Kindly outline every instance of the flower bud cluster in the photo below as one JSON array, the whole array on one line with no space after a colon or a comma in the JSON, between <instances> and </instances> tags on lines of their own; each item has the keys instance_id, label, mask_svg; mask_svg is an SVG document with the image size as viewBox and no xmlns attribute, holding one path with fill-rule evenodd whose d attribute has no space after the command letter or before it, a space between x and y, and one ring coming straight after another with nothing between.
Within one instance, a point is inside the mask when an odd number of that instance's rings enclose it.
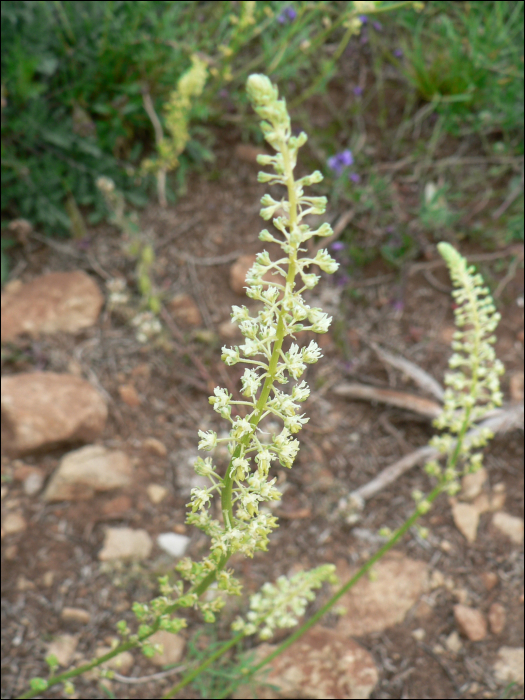
<instances>
[{"instance_id":1,"label":"flower bud cluster","mask_svg":"<svg viewBox=\"0 0 525 700\"><path fill-rule=\"evenodd\" d=\"M313 236L326 237L333 233L327 222L314 231L302 221L307 214L324 213L327 198L305 196L304 188L321 180L322 176L318 171L297 181L292 177L298 150L306 141L306 135L292 136L289 117L284 99L279 100L277 90L266 76L253 75L248 79L247 90L255 110L263 120L261 127L266 139L277 152L274 156L259 156L259 162L274 169L259 174L259 181L286 186L287 196L278 201L269 195L262 197L261 216L266 220L273 219L274 233L265 230L260 233L260 240L279 244L285 256L274 261L267 251L260 252L246 278L247 297L262 302L262 308L255 315L245 306L233 306L231 315L245 339L238 347L222 347L222 359L228 367L241 363L247 365L241 378L241 397L238 401L224 388L216 387L209 401L215 411L231 424L228 437L220 438L214 430L199 431L199 450L212 451L222 442L226 442L231 459L224 477L218 475L211 458L198 459L195 465L197 473L210 479L209 487L192 489L188 523L195 524L211 537L211 554L199 564L187 563L178 572L195 587L215 571L219 585L229 592L239 592L238 584L223 568L225 561L237 551L252 557L257 550L266 550L270 533L277 525L277 519L264 508L265 504L280 499L280 491L275 487L276 478L269 476L272 465L278 463L287 468L291 467L299 449L299 441L293 437L309 419L300 410L300 404L308 398L310 391L304 379L286 391L277 387L301 378L309 364L315 364L321 356L320 348L313 340L305 347L294 341L286 351L282 341L300 331L327 332L331 320L321 309L310 307L301 296L303 291L313 288L321 278L309 270L313 265L331 274L339 267L326 250L319 251L314 258L300 257L304 250L301 245ZM281 420L284 427L267 441L261 441L259 424L268 414ZM223 524L210 515L214 495L220 495ZM236 406L247 407L245 418L239 415Z\"/></svg>"},{"instance_id":2,"label":"flower bud cluster","mask_svg":"<svg viewBox=\"0 0 525 700\"><path fill-rule=\"evenodd\" d=\"M448 266L455 289L452 294L455 302L455 320L457 329L453 337L452 348L454 352L449 361L450 372L445 375L444 409L433 425L448 432L432 439L430 444L449 457L446 467L443 471L436 460L426 464L426 472L443 480L450 494L459 490L458 477L458 462L462 463L464 472L480 470L482 463L482 453L474 450L483 447L492 436L490 430L479 430L474 437L464 438L470 427L487 413L503 403L499 377L504 373L504 366L496 357L494 349L495 337L494 332L500 319L488 289L484 284L482 278L449 243L438 243L438 249Z\"/></svg>"},{"instance_id":3,"label":"flower bud cluster","mask_svg":"<svg viewBox=\"0 0 525 700\"><path fill-rule=\"evenodd\" d=\"M324 581L337 582L334 565L326 564L312 570L298 572L289 579L284 576L279 577L275 584L265 583L259 592L250 597L250 610L247 614L247 622L239 616L232 625L233 631L242 631L247 635L259 632L259 638L265 640L271 638L275 629L283 629L295 626L304 614L308 603L315 598L314 589L320 588Z\"/></svg>"}]
</instances>

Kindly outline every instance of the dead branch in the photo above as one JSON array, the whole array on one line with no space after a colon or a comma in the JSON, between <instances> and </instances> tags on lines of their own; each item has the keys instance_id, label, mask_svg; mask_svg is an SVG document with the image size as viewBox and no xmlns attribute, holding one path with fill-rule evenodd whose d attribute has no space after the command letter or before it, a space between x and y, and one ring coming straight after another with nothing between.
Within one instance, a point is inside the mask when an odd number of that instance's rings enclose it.
<instances>
[{"instance_id":1,"label":"dead branch","mask_svg":"<svg viewBox=\"0 0 525 700\"><path fill-rule=\"evenodd\" d=\"M442 386L430 375L418 366L405 358L393 355L373 342L369 342L370 345L381 360L400 370L408 376L421 388L436 397L439 401L443 401L444 391Z\"/></svg>"},{"instance_id":2,"label":"dead branch","mask_svg":"<svg viewBox=\"0 0 525 700\"><path fill-rule=\"evenodd\" d=\"M436 418L442 411L442 406L434 401L411 394L405 392L401 392L353 383L345 383L333 388L335 394L348 398L375 401L392 405L421 414L429 418Z\"/></svg>"}]
</instances>

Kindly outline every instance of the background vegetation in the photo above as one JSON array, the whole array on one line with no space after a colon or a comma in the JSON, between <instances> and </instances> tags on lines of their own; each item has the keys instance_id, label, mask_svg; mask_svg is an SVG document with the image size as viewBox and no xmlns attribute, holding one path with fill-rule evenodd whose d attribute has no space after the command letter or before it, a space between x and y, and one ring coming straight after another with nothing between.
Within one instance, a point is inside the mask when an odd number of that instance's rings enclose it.
<instances>
[{"instance_id":1,"label":"background vegetation","mask_svg":"<svg viewBox=\"0 0 525 700\"><path fill-rule=\"evenodd\" d=\"M104 201L94 182L101 174L112 178L131 206L143 207L154 194L154 177L140 169L143 160L155 152L154 128L144 106L148 95L158 115L196 53L208 63L208 78L201 96L192 103L187 144L176 171L168 177L167 198L173 204L183 193L187 170L206 166L210 177L221 177L212 166L219 126L237 127L242 140L259 140L253 116L249 115L243 86L250 71L265 71L290 98L294 122L309 130L311 163L329 176L325 184L335 207L354 206L357 231L345 233L349 265L358 265L380 255L394 266L421 253L425 240L445 234L467 236L491 247L523 238L523 2L426 2L418 13L409 2L378 2L383 13L367 16L358 36L347 25L353 2L112 2L10 1L2 2L2 252L17 242L3 227L15 217L24 217L48 235L83 237L83 220L94 224L106 215ZM406 163L425 185L413 210L418 222L410 224L392 210L392 187L397 163ZM477 159L467 177L457 167L465 143ZM315 110L319 96L330 113L329 123L316 127ZM358 53L367 60L368 74L348 72ZM353 166L334 167L333 156L350 150ZM363 242L358 231L361 217L368 228L380 232ZM473 220L464 214L478 206L491 215ZM442 151L453 157L450 165L435 163ZM3 259L2 278L8 273L7 260ZM350 92L352 101L335 98Z\"/></svg>"}]
</instances>

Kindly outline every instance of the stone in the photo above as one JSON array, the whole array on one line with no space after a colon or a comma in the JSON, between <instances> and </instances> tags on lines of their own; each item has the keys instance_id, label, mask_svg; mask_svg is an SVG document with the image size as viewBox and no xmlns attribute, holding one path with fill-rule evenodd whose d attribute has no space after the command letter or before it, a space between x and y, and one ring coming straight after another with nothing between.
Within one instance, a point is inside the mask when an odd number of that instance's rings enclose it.
<instances>
[{"instance_id":1,"label":"stone","mask_svg":"<svg viewBox=\"0 0 525 700\"><path fill-rule=\"evenodd\" d=\"M179 663L182 658L185 646L185 641L182 636L168 632L164 630L159 630L148 639L148 643L153 644L161 644L164 651L160 654L156 653L151 659L152 663L158 666L165 666Z\"/></svg>"},{"instance_id":2,"label":"stone","mask_svg":"<svg viewBox=\"0 0 525 700\"><path fill-rule=\"evenodd\" d=\"M83 624L88 624L91 618L91 616L88 611L81 608L64 607L61 613L61 620L68 622L75 622Z\"/></svg>"},{"instance_id":3,"label":"stone","mask_svg":"<svg viewBox=\"0 0 525 700\"><path fill-rule=\"evenodd\" d=\"M520 545L522 544L524 537L524 523L523 519L503 512L496 512L492 518L492 524L498 531L510 539L514 543Z\"/></svg>"},{"instance_id":4,"label":"stone","mask_svg":"<svg viewBox=\"0 0 525 700\"><path fill-rule=\"evenodd\" d=\"M463 645L460 638L459 633L455 630L445 639L445 646L451 653L456 654L460 651Z\"/></svg>"},{"instance_id":5,"label":"stone","mask_svg":"<svg viewBox=\"0 0 525 700\"><path fill-rule=\"evenodd\" d=\"M27 523L24 517L21 512L15 511L6 513L6 514L2 522L2 536L7 535L15 534L24 531L27 527Z\"/></svg>"},{"instance_id":6,"label":"stone","mask_svg":"<svg viewBox=\"0 0 525 700\"><path fill-rule=\"evenodd\" d=\"M164 500L168 494L168 490L166 487L156 484L149 484L146 489L148 496L150 500L153 504L157 504Z\"/></svg>"},{"instance_id":7,"label":"stone","mask_svg":"<svg viewBox=\"0 0 525 700\"><path fill-rule=\"evenodd\" d=\"M167 449L163 442L153 437L148 437L143 441L142 446L145 450L160 457L165 457L167 454Z\"/></svg>"},{"instance_id":8,"label":"stone","mask_svg":"<svg viewBox=\"0 0 525 700\"><path fill-rule=\"evenodd\" d=\"M454 616L460 632L471 641L480 641L486 637L487 633L487 625L485 619L480 611L462 604L456 604L454 607Z\"/></svg>"},{"instance_id":9,"label":"stone","mask_svg":"<svg viewBox=\"0 0 525 700\"><path fill-rule=\"evenodd\" d=\"M133 655L128 651L124 651L114 657L103 663L99 666L104 669L110 669L125 676L131 669L135 663ZM97 647L95 654L98 659L113 650L112 647L101 646L103 647Z\"/></svg>"},{"instance_id":10,"label":"stone","mask_svg":"<svg viewBox=\"0 0 525 700\"><path fill-rule=\"evenodd\" d=\"M364 576L340 599L339 605L347 611L339 620L337 630L349 636L363 636L373 632L378 632L401 622L410 608L415 604L428 587L428 571L426 563L408 558L399 553L395 552L384 556L373 568L373 579ZM336 573L342 582L348 581L354 571L339 566Z\"/></svg>"},{"instance_id":11,"label":"stone","mask_svg":"<svg viewBox=\"0 0 525 700\"><path fill-rule=\"evenodd\" d=\"M277 698L340 699L365 699L369 697L378 680L378 673L371 654L355 641L333 630L315 626L264 668L270 671L264 677L265 685L257 688L257 697L268 700ZM263 644L257 649L256 660L261 660L275 649L275 645ZM234 695L234 699L251 697L250 691L246 688L240 687ZM281 690L276 694L267 684L275 685Z\"/></svg>"},{"instance_id":12,"label":"stone","mask_svg":"<svg viewBox=\"0 0 525 700\"><path fill-rule=\"evenodd\" d=\"M458 529L469 542L474 542L476 538L479 521L479 512L473 504L457 502L452 505L452 513L455 525Z\"/></svg>"},{"instance_id":13,"label":"stone","mask_svg":"<svg viewBox=\"0 0 525 700\"><path fill-rule=\"evenodd\" d=\"M495 601L490 607L488 615L489 626L492 633L493 634L497 635L501 633L505 627L506 621L506 611L503 605Z\"/></svg>"},{"instance_id":14,"label":"stone","mask_svg":"<svg viewBox=\"0 0 525 700\"><path fill-rule=\"evenodd\" d=\"M480 577L487 591L491 590L498 584L499 580L498 575L494 572L483 572Z\"/></svg>"},{"instance_id":15,"label":"stone","mask_svg":"<svg viewBox=\"0 0 525 700\"><path fill-rule=\"evenodd\" d=\"M93 279L82 270L72 272L54 272L38 277L14 291L2 294L1 301L2 316L1 323L2 342L10 342L20 335L26 333L34 337L61 331L74 334L95 324L104 301L104 297Z\"/></svg>"},{"instance_id":16,"label":"stone","mask_svg":"<svg viewBox=\"0 0 525 700\"><path fill-rule=\"evenodd\" d=\"M202 325L202 317L199 309L193 298L187 294L179 294L174 296L169 303L169 309L177 322L187 326L198 326Z\"/></svg>"},{"instance_id":17,"label":"stone","mask_svg":"<svg viewBox=\"0 0 525 700\"><path fill-rule=\"evenodd\" d=\"M77 647L79 639L78 635L61 634L50 643L47 647L47 652L46 656L52 655L56 656L60 666L67 667L71 662L74 653Z\"/></svg>"},{"instance_id":18,"label":"stone","mask_svg":"<svg viewBox=\"0 0 525 700\"><path fill-rule=\"evenodd\" d=\"M12 455L19 455L69 442L90 442L98 437L104 429L107 416L107 408L104 398L89 382L69 374L60 374L49 372L31 372L1 378L2 442L5 450Z\"/></svg>"},{"instance_id":19,"label":"stone","mask_svg":"<svg viewBox=\"0 0 525 700\"><path fill-rule=\"evenodd\" d=\"M515 683L519 686L524 686L524 648L515 648L504 646L498 650L498 659L493 666L495 678L502 684Z\"/></svg>"},{"instance_id":20,"label":"stone","mask_svg":"<svg viewBox=\"0 0 525 700\"><path fill-rule=\"evenodd\" d=\"M160 548L171 556L177 558L182 557L185 553L191 539L183 534L171 533L162 533L158 535L157 542Z\"/></svg>"},{"instance_id":21,"label":"stone","mask_svg":"<svg viewBox=\"0 0 525 700\"><path fill-rule=\"evenodd\" d=\"M132 470L131 463L127 455L119 450L110 450L100 445L89 445L64 455L59 465L53 474L43 496L44 501L81 500L92 498L97 491L105 491L129 486L132 481Z\"/></svg>"},{"instance_id":22,"label":"stone","mask_svg":"<svg viewBox=\"0 0 525 700\"><path fill-rule=\"evenodd\" d=\"M466 474L462 479L462 489L459 495L460 499L467 501L472 501L480 494L487 479L487 472L485 468L482 468L475 472Z\"/></svg>"},{"instance_id":23,"label":"stone","mask_svg":"<svg viewBox=\"0 0 525 700\"><path fill-rule=\"evenodd\" d=\"M131 407L137 407L140 405L141 401L137 391L132 384L122 384L118 388L119 395L122 401L127 405Z\"/></svg>"},{"instance_id":24,"label":"stone","mask_svg":"<svg viewBox=\"0 0 525 700\"><path fill-rule=\"evenodd\" d=\"M126 527L108 528L106 531L103 547L98 556L99 560L106 561L118 559L129 560L141 560L146 559L150 555L153 543L149 535L145 530L141 529L134 530Z\"/></svg>"},{"instance_id":25,"label":"stone","mask_svg":"<svg viewBox=\"0 0 525 700\"><path fill-rule=\"evenodd\" d=\"M411 634L412 637L417 641L421 641L425 638L426 634L426 630L423 628L418 628L414 630L413 630Z\"/></svg>"},{"instance_id":26,"label":"stone","mask_svg":"<svg viewBox=\"0 0 525 700\"><path fill-rule=\"evenodd\" d=\"M41 491L44 483L44 474L39 470L35 470L26 477L23 482L23 489L24 493L28 496L33 496Z\"/></svg>"}]
</instances>

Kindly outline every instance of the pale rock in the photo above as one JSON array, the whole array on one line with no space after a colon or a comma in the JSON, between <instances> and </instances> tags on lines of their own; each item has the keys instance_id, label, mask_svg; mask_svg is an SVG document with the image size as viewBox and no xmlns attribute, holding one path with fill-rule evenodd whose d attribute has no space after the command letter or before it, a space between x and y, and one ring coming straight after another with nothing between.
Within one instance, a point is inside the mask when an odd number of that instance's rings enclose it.
<instances>
[{"instance_id":1,"label":"pale rock","mask_svg":"<svg viewBox=\"0 0 525 700\"><path fill-rule=\"evenodd\" d=\"M103 663L99 666L104 669L110 669L122 675L126 675L132 668L135 662L133 655L128 651L124 651L114 657ZM96 657L99 658L112 651L111 647L102 646L97 648L95 652Z\"/></svg>"},{"instance_id":2,"label":"pale rock","mask_svg":"<svg viewBox=\"0 0 525 700\"><path fill-rule=\"evenodd\" d=\"M467 604L469 597L469 593L467 589L463 587L455 587L452 591L452 593L458 602L462 604Z\"/></svg>"},{"instance_id":3,"label":"pale rock","mask_svg":"<svg viewBox=\"0 0 525 700\"><path fill-rule=\"evenodd\" d=\"M505 627L506 621L506 611L503 605L495 601L490 607L488 615L488 619L491 632L496 635L498 635L502 632Z\"/></svg>"},{"instance_id":4,"label":"pale rock","mask_svg":"<svg viewBox=\"0 0 525 700\"><path fill-rule=\"evenodd\" d=\"M58 374L50 372L31 372L1 378L2 443L9 454L21 454L67 442L89 442L98 437L104 429L107 416L106 402L96 389L86 381L70 374Z\"/></svg>"},{"instance_id":5,"label":"pale rock","mask_svg":"<svg viewBox=\"0 0 525 700\"><path fill-rule=\"evenodd\" d=\"M454 616L461 633L471 641L479 641L485 638L487 634L487 625L485 619L480 611L462 604L456 604L454 607Z\"/></svg>"},{"instance_id":6,"label":"pale rock","mask_svg":"<svg viewBox=\"0 0 525 700\"><path fill-rule=\"evenodd\" d=\"M478 495L474 500L472 504L477 511L479 515L483 514L483 513L491 511L491 502L489 494L483 492Z\"/></svg>"},{"instance_id":7,"label":"pale rock","mask_svg":"<svg viewBox=\"0 0 525 700\"><path fill-rule=\"evenodd\" d=\"M445 639L445 646L451 653L456 654L460 651L463 645L460 638L459 633L455 630Z\"/></svg>"},{"instance_id":8,"label":"pale rock","mask_svg":"<svg viewBox=\"0 0 525 700\"><path fill-rule=\"evenodd\" d=\"M446 540L442 540L439 545L442 550L446 553L450 553L453 549L453 545L448 541Z\"/></svg>"},{"instance_id":9,"label":"pale rock","mask_svg":"<svg viewBox=\"0 0 525 700\"><path fill-rule=\"evenodd\" d=\"M20 335L26 333L34 337L43 334L48 334L62 331L74 334L81 330L94 325L98 318L104 299L97 285L89 275L82 271L56 272L38 277L31 282L20 286L17 290L2 294L1 301L2 314L1 325L2 342L10 342Z\"/></svg>"},{"instance_id":10,"label":"pale rock","mask_svg":"<svg viewBox=\"0 0 525 700\"><path fill-rule=\"evenodd\" d=\"M130 559L141 560L145 559L150 555L153 543L148 533L142 529L135 530L125 527L119 528L108 528L106 531L103 547L98 556L99 560L104 561L119 559Z\"/></svg>"},{"instance_id":11,"label":"pale rock","mask_svg":"<svg viewBox=\"0 0 525 700\"><path fill-rule=\"evenodd\" d=\"M175 319L183 325L192 326L198 326L202 325L202 317L199 309L193 298L187 294L179 294L174 296L169 303L169 308Z\"/></svg>"},{"instance_id":12,"label":"pale rock","mask_svg":"<svg viewBox=\"0 0 525 700\"><path fill-rule=\"evenodd\" d=\"M15 534L24 531L27 527L27 523L24 517L21 512L15 511L6 513L6 514L2 522L2 535L8 535Z\"/></svg>"},{"instance_id":13,"label":"pale rock","mask_svg":"<svg viewBox=\"0 0 525 700\"><path fill-rule=\"evenodd\" d=\"M53 585L56 576L55 571L51 570L47 570L42 576L42 585L47 588L51 587Z\"/></svg>"},{"instance_id":14,"label":"pale rock","mask_svg":"<svg viewBox=\"0 0 525 700\"><path fill-rule=\"evenodd\" d=\"M504 646L498 650L498 658L493 667L495 677L499 682L504 684L513 682L520 686L524 686L524 648L515 648Z\"/></svg>"},{"instance_id":15,"label":"pale rock","mask_svg":"<svg viewBox=\"0 0 525 700\"><path fill-rule=\"evenodd\" d=\"M153 644L162 644L163 650L161 654L156 653L151 659L152 663L158 666L163 666L177 664L182 658L185 646L185 641L182 636L168 632L164 630L159 630L148 639L148 643Z\"/></svg>"},{"instance_id":16,"label":"pale rock","mask_svg":"<svg viewBox=\"0 0 525 700\"><path fill-rule=\"evenodd\" d=\"M509 386L510 395L512 403L522 403L524 400L524 371L518 372L512 375L510 379Z\"/></svg>"},{"instance_id":17,"label":"pale rock","mask_svg":"<svg viewBox=\"0 0 525 700\"><path fill-rule=\"evenodd\" d=\"M24 592L30 590L36 590L36 584L22 574L22 575L18 576L16 584L16 590Z\"/></svg>"},{"instance_id":18,"label":"pale rock","mask_svg":"<svg viewBox=\"0 0 525 700\"><path fill-rule=\"evenodd\" d=\"M43 495L43 499L47 502L65 500L85 500L90 498L98 491L105 491L130 486L132 479L132 468L128 456L120 450L110 450L100 445L88 445L65 455L54 473Z\"/></svg>"},{"instance_id":19,"label":"pale rock","mask_svg":"<svg viewBox=\"0 0 525 700\"><path fill-rule=\"evenodd\" d=\"M466 474L462 479L462 489L460 493L461 500L472 501L480 494L487 479L487 472L485 468L482 468L475 472Z\"/></svg>"},{"instance_id":20,"label":"pale rock","mask_svg":"<svg viewBox=\"0 0 525 700\"><path fill-rule=\"evenodd\" d=\"M71 662L74 653L77 647L79 639L78 635L61 634L50 643L47 647L47 652L46 656L52 655L56 656L60 666L67 667Z\"/></svg>"},{"instance_id":21,"label":"pale rock","mask_svg":"<svg viewBox=\"0 0 525 700\"><path fill-rule=\"evenodd\" d=\"M164 500L168 493L168 489L165 487L158 484L149 484L146 489L148 496L150 500L153 504L158 504Z\"/></svg>"},{"instance_id":22,"label":"pale rock","mask_svg":"<svg viewBox=\"0 0 525 700\"><path fill-rule=\"evenodd\" d=\"M492 524L498 531L510 539L514 543L519 545L522 544L524 536L524 523L523 519L503 512L496 512L492 518Z\"/></svg>"},{"instance_id":23,"label":"pale rock","mask_svg":"<svg viewBox=\"0 0 525 700\"><path fill-rule=\"evenodd\" d=\"M426 632L424 628L418 628L414 630L413 630L411 634L412 637L417 641L421 641L425 638L426 634Z\"/></svg>"},{"instance_id":24,"label":"pale rock","mask_svg":"<svg viewBox=\"0 0 525 700\"><path fill-rule=\"evenodd\" d=\"M143 441L142 446L145 450L160 457L165 457L167 454L167 449L163 442L153 437L148 437Z\"/></svg>"},{"instance_id":25,"label":"pale rock","mask_svg":"<svg viewBox=\"0 0 525 700\"><path fill-rule=\"evenodd\" d=\"M479 512L474 505L466 503L457 502L452 505L452 513L455 525L469 542L474 542L476 538L479 521Z\"/></svg>"},{"instance_id":26,"label":"pale rock","mask_svg":"<svg viewBox=\"0 0 525 700\"><path fill-rule=\"evenodd\" d=\"M44 474L39 470L37 471L35 470L26 477L23 482L23 489L24 493L28 496L33 496L40 492L42 489L44 481Z\"/></svg>"},{"instance_id":27,"label":"pale rock","mask_svg":"<svg viewBox=\"0 0 525 700\"><path fill-rule=\"evenodd\" d=\"M402 621L408 611L418 600L428 587L428 571L426 563L408 558L399 553L395 552L384 556L373 568L373 579L364 576L339 601L341 606L346 609L346 614L339 619L337 630L349 636L361 636L374 632L381 631ZM354 572L339 566L337 573L341 581L347 581Z\"/></svg>"},{"instance_id":28,"label":"pale rock","mask_svg":"<svg viewBox=\"0 0 525 700\"><path fill-rule=\"evenodd\" d=\"M490 495L490 511L498 511L503 509L505 504L506 499L505 484L496 484ZM504 488L497 488L502 487Z\"/></svg>"},{"instance_id":29,"label":"pale rock","mask_svg":"<svg viewBox=\"0 0 525 700\"><path fill-rule=\"evenodd\" d=\"M118 392L121 399L125 404L131 407L136 408L141 404L141 400L135 387L131 384L123 384L118 387Z\"/></svg>"},{"instance_id":30,"label":"pale rock","mask_svg":"<svg viewBox=\"0 0 525 700\"><path fill-rule=\"evenodd\" d=\"M378 680L378 673L371 654L352 639L333 630L315 626L269 664L269 674L264 677L265 685L257 688L257 697L267 700L279 698L334 699L368 699ZM256 658L261 660L275 649L275 645L263 644L258 647ZM232 697L237 698L251 697L250 691L246 688L240 687ZM275 685L280 689L278 695L265 684Z\"/></svg>"},{"instance_id":31,"label":"pale rock","mask_svg":"<svg viewBox=\"0 0 525 700\"><path fill-rule=\"evenodd\" d=\"M436 569L437 570L432 571L429 582L430 591L440 587L444 586L445 582L445 578L444 575L441 571Z\"/></svg>"},{"instance_id":32,"label":"pale rock","mask_svg":"<svg viewBox=\"0 0 525 700\"><path fill-rule=\"evenodd\" d=\"M91 618L90 614L87 610L80 608L64 607L61 613L61 620L68 622L75 622L83 624L88 624Z\"/></svg>"},{"instance_id":33,"label":"pale rock","mask_svg":"<svg viewBox=\"0 0 525 700\"><path fill-rule=\"evenodd\" d=\"M181 557L184 555L190 541L190 538L184 535L171 532L167 533L162 533L158 535L157 542L160 548L171 556L176 558Z\"/></svg>"},{"instance_id":34,"label":"pale rock","mask_svg":"<svg viewBox=\"0 0 525 700\"><path fill-rule=\"evenodd\" d=\"M480 576L483 583L488 592L491 590L498 584L499 580L498 575L494 572L483 572Z\"/></svg>"}]
</instances>

